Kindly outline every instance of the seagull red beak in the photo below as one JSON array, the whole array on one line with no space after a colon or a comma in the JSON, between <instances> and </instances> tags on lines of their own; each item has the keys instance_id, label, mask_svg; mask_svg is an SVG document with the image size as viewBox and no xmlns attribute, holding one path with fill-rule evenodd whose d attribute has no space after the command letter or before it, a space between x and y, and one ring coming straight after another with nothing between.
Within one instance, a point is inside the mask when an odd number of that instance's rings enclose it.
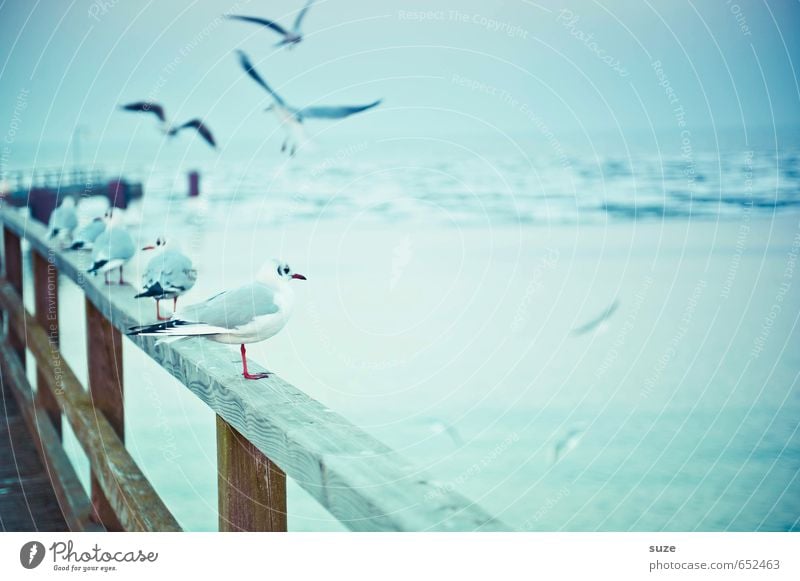
<instances>
[{"instance_id":1,"label":"seagull red beak","mask_svg":"<svg viewBox=\"0 0 800 581\"><path fill-rule=\"evenodd\" d=\"M301 274L293 274L291 278L293 279L306 280L308 279L303 275Z\"/></svg>"},{"instance_id":2,"label":"seagull red beak","mask_svg":"<svg viewBox=\"0 0 800 581\"><path fill-rule=\"evenodd\" d=\"M151 245L149 245L144 247L143 246L142 251L152 250L155 249L155 246Z\"/></svg>"}]
</instances>

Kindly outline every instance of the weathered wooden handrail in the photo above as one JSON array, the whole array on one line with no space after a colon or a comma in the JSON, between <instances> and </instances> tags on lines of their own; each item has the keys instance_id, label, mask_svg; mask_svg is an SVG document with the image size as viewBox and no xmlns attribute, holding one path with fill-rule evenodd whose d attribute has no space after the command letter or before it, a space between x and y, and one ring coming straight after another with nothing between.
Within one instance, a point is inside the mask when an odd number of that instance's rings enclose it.
<instances>
[{"instance_id":1,"label":"weathered wooden handrail","mask_svg":"<svg viewBox=\"0 0 800 581\"><path fill-rule=\"evenodd\" d=\"M126 450L113 426L84 390L72 371L63 361L56 366L50 364L55 353L46 332L24 308L22 300L9 283L0 278L0 305L9 316L9 325L17 335L25 337L27 348L31 350L37 362L38 377L44 380L44 384L51 392L60 409L68 419L77 438L90 460L93 475L121 525L115 528L133 531L175 531L180 529L177 523ZM106 519L100 521L108 528Z\"/></svg>"},{"instance_id":2,"label":"weathered wooden handrail","mask_svg":"<svg viewBox=\"0 0 800 581\"><path fill-rule=\"evenodd\" d=\"M275 375L258 383L245 381L230 364L228 347L196 337L173 343L157 343L154 337L137 336L131 340L202 400L218 415L218 450L220 477L220 528L224 530L286 529L284 473L293 479L351 530L509 530L509 527L466 498L437 484L395 451ZM75 253L54 252L47 244L44 226L6 208L0 214L5 229L29 241L33 251L47 257L54 267L81 287L89 304L117 330L125 332L129 327L149 322L150 309L135 300L130 287L107 286L84 275L87 259ZM247 364L253 370L263 369L254 363Z\"/></svg>"}]
</instances>

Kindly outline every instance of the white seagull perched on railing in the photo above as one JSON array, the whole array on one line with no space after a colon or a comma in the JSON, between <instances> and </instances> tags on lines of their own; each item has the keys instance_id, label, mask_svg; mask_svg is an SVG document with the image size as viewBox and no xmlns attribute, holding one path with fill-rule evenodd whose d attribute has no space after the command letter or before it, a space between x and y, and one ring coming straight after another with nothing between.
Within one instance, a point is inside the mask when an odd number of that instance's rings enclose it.
<instances>
[{"instance_id":1,"label":"white seagull perched on railing","mask_svg":"<svg viewBox=\"0 0 800 581\"><path fill-rule=\"evenodd\" d=\"M60 205L52 211L48 224L49 231L47 236L51 239L58 239L65 242L71 241L72 235L75 229L78 225L78 221L75 202L71 196L67 196L62 201Z\"/></svg>"},{"instance_id":2,"label":"white seagull perched on railing","mask_svg":"<svg viewBox=\"0 0 800 581\"><path fill-rule=\"evenodd\" d=\"M137 294L134 298L151 297L156 300L156 316L159 321L169 320L170 317L162 317L160 313L160 300L173 299L173 312L176 311L178 297L186 293L194 286L197 279L197 272L192 263L191 259L181 252L176 243L172 242L168 245L166 237L160 236L153 245L148 245L141 249L145 251L156 251L155 255L149 260L142 277L143 292Z\"/></svg>"},{"instance_id":3,"label":"white seagull perched on railing","mask_svg":"<svg viewBox=\"0 0 800 581\"><path fill-rule=\"evenodd\" d=\"M201 336L225 344L240 344L240 348L244 378L255 380L268 377L268 373L248 373L245 345L266 340L278 333L287 323L293 309L294 297L290 282L294 279L306 280L305 276L294 273L287 263L277 260L273 260L264 265L253 282L218 294L203 302L185 307L175 312L169 321L130 328L128 335L152 335L174 338Z\"/></svg>"},{"instance_id":4,"label":"white seagull perched on railing","mask_svg":"<svg viewBox=\"0 0 800 581\"><path fill-rule=\"evenodd\" d=\"M301 42L303 38L301 27L302 22L307 12L315 0L308 0L297 16L291 30L288 30L274 21L268 19L248 16L236 15L226 15L226 18L238 20L263 26L269 28L283 37L275 46L279 47L286 46L290 49L295 45Z\"/></svg>"},{"instance_id":5,"label":"white seagull perched on railing","mask_svg":"<svg viewBox=\"0 0 800 581\"><path fill-rule=\"evenodd\" d=\"M381 103L381 99L365 105L347 106L314 106L298 109L291 106L266 83L256 70L247 56L243 51L237 51L241 65L250 77L269 93L273 100L273 104L267 107L266 111L273 111L281 124L287 130L287 136L282 146L281 151L289 150L290 155L294 155L298 146L303 139L302 123L307 119L341 119L349 116L375 107Z\"/></svg>"},{"instance_id":6,"label":"white seagull perched on railing","mask_svg":"<svg viewBox=\"0 0 800 581\"><path fill-rule=\"evenodd\" d=\"M99 216L94 218L89 222L76 231L73 242L67 250L86 250L91 249L95 241L104 231L106 227L106 220L110 219L111 211L110 209L106 211L104 218Z\"/></svg>"},{"instance_id":7,"label":"white seagull perched on railing","mask_svg":"<svg viewBox=\"0 0 800 581\"><path fill-rule=\"evenodd\" d=\"M173 137L181 131L185 129L194 129L212 148L216 148L216 142L209 128L201 119L197 118L192 119L180 125L175 126L168 124L164 107L158 103L146 101L141 101L120 106L121 110L132 112L150 113L156 116L159 121L161 131L169 137Z\"/></svg>"},{"instance_id":8,"label":"white seagull perched on railing","mask_svg":"<svg viewBox=\"0 0 800 581\"><path fill-rule=\"evenodd\" d=\"M106 284L111 284L108 277L110 271L119 268L119 285L124 284L123 273L123 266L135 255L135 245L130 233L120 224L121 215L113 211L107 219L107 224L103 233L98 236L93 245L92 256L92 265L87 272L95 275L99 272L104 274Z\"/></svg>"}]
</instances>

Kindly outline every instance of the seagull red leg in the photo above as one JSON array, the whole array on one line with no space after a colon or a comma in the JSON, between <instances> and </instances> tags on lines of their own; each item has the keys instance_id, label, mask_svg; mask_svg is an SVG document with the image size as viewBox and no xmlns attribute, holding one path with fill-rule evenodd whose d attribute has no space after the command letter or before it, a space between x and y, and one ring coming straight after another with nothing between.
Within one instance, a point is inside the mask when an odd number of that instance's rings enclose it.
<instances>
[{"instance_id":1,"label":"seagull red leg","mask_svg":"<svg viewBox=\"0 0 800 581\"><path fill-rule=\"evenodd\" d=\"M160 300L156 299L157 319L157 320L162 321L168 320L171 318L169 317L162 317L160 314Z\"/></svg>"},{"instance_id":2,"label":"seagull red leg","mask_svg":"<svg viewBox=\"0 0 800 581\"><path fill-rule=\"evenodd\" d=\"M262 379L269 377L269 373L262 373L250 374L247 369L246 352L245 344L241 344L241 353L243 369L243 375L245 379L254 380Z\"/></svg>"}]
</instances>

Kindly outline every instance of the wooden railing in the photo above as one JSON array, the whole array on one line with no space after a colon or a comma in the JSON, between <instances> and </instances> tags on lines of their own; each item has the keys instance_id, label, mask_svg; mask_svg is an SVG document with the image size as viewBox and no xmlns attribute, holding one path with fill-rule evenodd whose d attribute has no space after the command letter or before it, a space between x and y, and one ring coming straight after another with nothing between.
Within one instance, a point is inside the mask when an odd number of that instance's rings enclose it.
<instances>
[{"instance_id":1,"label":"wooden railing","mask_svg":"<svg viewBox=\"0 0 800 581\"><path fill-rule=\"evenodd\" d=\"M5 380L12 386L53 476L55 490L71 529L91 530L101 524L108 530L180 530L176 521L124 448L122 331L141 323L136 316L139 310L130 288L109 287L84 276L86 259L74 253L62 253L49 248L43 225L4 208L0 213L4 232L5 280L0 280L0 304L8 320L8 340L0 345L0 362ZM509 530L508 526L449 488L439 487L396 452L275 375L258 383L246 381L232 368L227 347L198 338L158 345L153 337L132 337L137 345L217 413L219 530L283 531L287 530L286 475L292 478L347 527L353 530ZM82 287L86 304L89 388L87 393L58 353L57 302L59 272ZM60 443L60 423L62 414L70 423L92 465L91 498L86 497ZM26 313L21 299L23 276L21 238L30 242L36 313ZM26 347L37 361L38 388L34 397L23 370Z\"/></svg>"}]
</instances>

